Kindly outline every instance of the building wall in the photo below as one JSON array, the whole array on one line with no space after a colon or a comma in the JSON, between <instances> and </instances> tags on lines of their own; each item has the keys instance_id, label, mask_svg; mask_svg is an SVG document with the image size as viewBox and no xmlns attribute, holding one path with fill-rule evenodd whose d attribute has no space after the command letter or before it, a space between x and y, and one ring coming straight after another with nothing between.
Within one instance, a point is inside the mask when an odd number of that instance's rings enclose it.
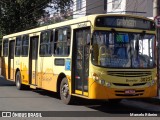
<instances>
[{"instance_id":1,"label":"building wall","mask_svg":"<svg viewBox=\"0 0 160 120\"><path fill-rule=\"evenodd\" d=\"M118 6L120 7L116 9L113 9L113 1L115 0L108 0L107 3L107 13L110 14L110 13L113 14L125 14L126 8L126 0L121 0L120 4ZM135 0L131 0L133 1Z\"/></svg>"},{"instance_id":2,"label":"building wall","mask_svg":"<svg viewBox=\"0 0 160 120\"><path fill-rule=\"evenodd\" d=\"M86 0L86 7L87 5L86 10L86 15L95 14L102 14L106 13L106 9L107 5L106 8L104 4L107 3L107 0Z\"/></svg>"},{"instance_id":3,"label":"building wall","mask_svg":"<svg viewBox=\"0 0 160 120\"><path fill-rule=\"evenodd\" d=\"M73 5L73 18L78 18L86 15L86 0L82 0L82 7L81 8L83 9L78 10L76 9L77 3L76 1L78 0L73 0L74 4Z\"/></svg>"},{"instance_id":4,"label":"building wall","mask_svg":"<svg viewBox=\"0 0 160 120\"><path fill-rule=\"evenodd\" d=\"M73 10L73 18L76 18L91 14L101 14L105 13L110 14L131 14L143 16L148 17L153 17L153 0L120 0L120 4L119 4L118 8L113 8L113 1L116 1L114 0L106 0L106 11L104 5L105 4L105 0L82 0L82 9L77 11L76 8L76 1L78 0L72 0L74 1Z\"/></svg>"},{"instance_id":5,"label":"building wall","mask_svg":"<svg viewBox=\"0 0 160 120\"><path fill-rule=\"evenodd\" d=\"M107 6L108 5L104 3L107 3L107 0L82 0L82 8L81 10L77 10L76 7L77 3L76 5L77 1L76 3L77 0L73 0L74 3L73 8L73 18L76 18L81 17L86 15L95 14L105 14L106 12Z\"/></svg>"},{"instance_id":6,"label":"building wall","mask_svg":"<svg viewBox=\"0 0 160 120\"><path fill-rule=\"evenodd\" d=\"M146 12L146 17L153 17L153 0L147 0L147 5L146 10L147 14Z\"/></svg>"},{"instance_id":7,"label":"building wall","mask_svg":"<svg viewBox=\"0 0 160 120\"><path fill-rule=\"evenodd\" d=\"M137 12L137 13L126 12L128 15L128 13L131 14L143 16L148 17L152 17L153 15L153 1L151 0L126 0L126 11L130 11ZM141 13L138 13L139 12Z\"/></svg>"},{"instance_id":8,"label":"building wall","mask_svg":"<svg viewBox=\"0 0 160 120\"><path fill-rule=\"evenodd\" d=\"M148 17L153 17L153 1L151 0L121 0L121 2L119 3L121 3L119 8L117 9L113 9L113 1L115 0L108 0L107 5L107 12L105 13L109 13L114 14L114 13L119 14L131 14L143 16Z\"/></svg>"}]
</instances>

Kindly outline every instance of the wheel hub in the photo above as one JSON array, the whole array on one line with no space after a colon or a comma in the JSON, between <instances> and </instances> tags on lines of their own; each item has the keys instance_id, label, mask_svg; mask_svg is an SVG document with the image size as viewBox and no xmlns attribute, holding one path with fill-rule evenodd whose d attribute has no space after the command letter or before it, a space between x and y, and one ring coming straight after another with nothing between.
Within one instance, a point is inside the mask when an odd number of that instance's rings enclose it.
<instances>
[{"instance_id":1,"label":"wheel hub","mask_svg":"<svg viewBox=\"0 0 160 120\"><path fill-rule=\"evenodd\" d=\"M69 89L67 84L64 84L62 88L62 93L65 98L67 98L69 93Z\"/></svg>"},{"instance_id":2,"label":"wheel hub","mask_svg":"<svg viewBox=\"0 0 160 120\"><path fill-rule=\"evenodd\" d=\"M20 86L19 77L18 75L16 83L18 87Z\"/></svg>"}]
</instances>

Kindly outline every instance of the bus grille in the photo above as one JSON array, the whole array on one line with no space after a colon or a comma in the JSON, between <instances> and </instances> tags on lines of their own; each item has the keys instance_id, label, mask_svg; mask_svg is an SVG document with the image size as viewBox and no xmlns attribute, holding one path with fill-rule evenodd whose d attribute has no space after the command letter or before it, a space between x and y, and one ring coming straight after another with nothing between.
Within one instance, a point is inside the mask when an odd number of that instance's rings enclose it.
<instances>
[{"instance_id":1,"label":"bus grille","mask_svg":"<svg viewBox=\"0 0 160 120\"><path fill-rule=\"evenodd\" d=\"M136 83L132 85L130 85L126 83L112 83L113 85L118 86L141 86L147 84L145 83Z\"/></svg>"},{"instance_id":2,"label":"bus grille","mask_svg":"<svg viewBox=\"0 0 160 120\"><path fill-rule=\"evenodd\" d=\"M134 94L125 94L125 91L123 90L116 90L115 93L116 96L140 96L144 94L144 90L136 90Z\"/></svg>"},{"instance_id":3,"label":"bus grille","mask_svg":"<svg viewBox=\"0 0 160 120\"><path fill-rule=\"evenodd\" d=\"M149 71L107 71L107 74L112 76L125 77L140 77L147 76L151 75L151 72Z\"/></svg>"}]
</instances>

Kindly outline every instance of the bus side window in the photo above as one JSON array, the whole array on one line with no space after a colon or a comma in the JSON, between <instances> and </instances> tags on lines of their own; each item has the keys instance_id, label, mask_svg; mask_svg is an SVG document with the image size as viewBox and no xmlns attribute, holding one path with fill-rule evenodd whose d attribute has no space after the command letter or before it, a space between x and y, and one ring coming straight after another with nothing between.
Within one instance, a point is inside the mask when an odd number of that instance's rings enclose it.
<instances>
[{"instance_id":1,"label":"bus side window","mask_svg":"<svg viewBox=\"0 0 160 120\"><path fill-rule=\"evenodd\" d=\"M43 56L50 56L51 54L51 31L45 31L41 33L41 37L40 46L40 55Z\"/></svg>"},{"instance_id":2,"label":"bus side window","mask_svg":"<svg viewBox=\"0 0 160 120\"><path fill-rule=\"evenodd\" d=\"M29 39L29 35L24 35L22 39L23 39L22 42L22 56L26 56L27 58L28 54L28 49Z\"/></svg>"},{"instance_id":3,"label":"bus side window","mask_svg":"<svg viewBox=\"0 0 160 120\"><path fill-rule=\"evenodd\" d=\"M55 37L54 42L54 54L57 55L58 53L57 40L58 42L58 30L55 30L55 34L54 39Z\"/></svg>"},{"instance_id":4,"label":"bus side window","mask_svg":"<svg viewBox=\"0 0 160 120\"><path fill-rule=\"evenodd\" d=\"M64 45L67 45L66 48L65 52L67 52L64 54L69 55L70 53L70 49L71 37L71 31L69 27L67 30L67 37L66 42L68 42Z\"/></svg>"},{"instance_id":5,"label":"bus side window","mask_svg":"<svg viewBox=\"0 0 160 120\"><path fill-rule=\"evenodd\" d=\"M69 55L70 49L70 28L60 28L62 29L58 29L55 31L55 35L54 48L54 54L56 55L60 55L65 56Z\"/></svg>"},{"instance_id":6,"label":"bus side window","mask_svg":"<svg viewBox=\"0 0 160 120\"><path fill-rule=\"evenodd\" d=\"M8 39L4 39L6 40L3 40L3 56L6 57L8 56Z\"/></svg>"},{"instance_id":7,"label":"bus side window","mask_svg":"<svg viewBox=\"0 0 160 120\"><path fill-rule=\"evenodd\" d=\"M21 42L21 36L17 36L19 37L16 37L16 41L15 54L16 57L19 57L21 53L21 49L22 43L21 44L22 40Z\"/></svg>"}]
</instances>

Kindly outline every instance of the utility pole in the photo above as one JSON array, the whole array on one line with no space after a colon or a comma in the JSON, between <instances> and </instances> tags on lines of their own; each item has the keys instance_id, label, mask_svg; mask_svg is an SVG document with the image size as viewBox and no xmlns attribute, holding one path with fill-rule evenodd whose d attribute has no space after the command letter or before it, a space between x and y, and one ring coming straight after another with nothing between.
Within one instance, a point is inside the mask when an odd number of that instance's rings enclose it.
<instances>
[{"instance_id":1,"label":"utility pole","mask_svg":"<svg viewBox=\"0 0 160 120\"><path fill-rule=\"evenodd\" d=\"M157 93L159 94L156 95L160 96L160 91L159 93L160 86L160 27L157 27L157 34L158 48L158 66L157 64L158 68L158 89ZM157 2L156 1L157 5L157 10L156 8L157 12L156 10L157 13L157 16L160 16L160 0L156 0Z\"/></svg>"},{"instance_id":2,"label":"utility pole","mask_svg":"<svg viewBox=\"0 0 160 120\"><path fill-rule=\"evenodd\" d=\"M160 88L160 71L159 73L160 69L160 28L158 26L157 30L157 34L158 48L158 59L159 57L158 62L159 63L158 66L159 72L158 70L159 74L158 72L159 75L159 77L158 81L159 87L157 88ZM157 2L157 16L160 16L160 0L156 0Z\"/></svg>"},{"instance_id":3,"label":"utility pole","mask_svg":"<svg viewBox=\"0 0 160 120\"><path fill-rule=\"evenodd\" d=\"M153 0L153 17L156 17L158 15L157 10L158 12L157 8L158 4L157 3L158 0Z\"/></svg>"},{"instance_id":4,"label":"utility pole","mask_svg":"<svg viewBox=\"0 0 160 120\"><path fill-rule=\"evenodd\" d=\"M160 82L160 27L157 27L157 41L158 43L157 50L158 48L157 53L157 65L158 69L157 67L158 73L158 81L157 79L158 87L158 91L157 91L159 94ZM160 0L153 0L153 15L154 19L156 16L160 16Z\"/></svg>"}]
</instances>

